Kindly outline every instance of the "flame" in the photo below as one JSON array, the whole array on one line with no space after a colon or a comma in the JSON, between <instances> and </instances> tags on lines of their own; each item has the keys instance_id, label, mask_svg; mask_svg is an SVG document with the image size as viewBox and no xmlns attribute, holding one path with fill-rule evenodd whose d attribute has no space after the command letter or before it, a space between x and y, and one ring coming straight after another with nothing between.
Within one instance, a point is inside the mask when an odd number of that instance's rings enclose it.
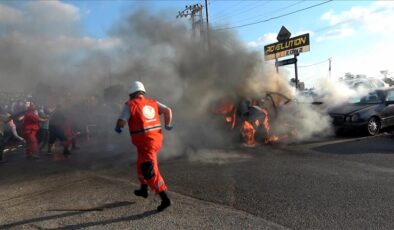
<instances>
[{"instance_id":1,"label":"flame","mask_svg":"<svg viewBox=\"0 0 394 230\"><path fill-rule=\"evenodd\" d=\"M256 133L259 128L264 127L266 135L261 141L265 144L276 142L283 138L277 135L271 135L270 133L269 112L267 108L258 106L256 101L252 101L250 106L252 106L263 114L264 114L264 119L262 115L261 118L257 118L253 120L244 119L240 128L240 132L242 136L244 141L244 145L248 147L252 147L256 146ZM222 100L217 104L213 111L216 114L224 116L226 123L231 124L231 128L234 129L236 125L236 110L237 112L236 103L232 100L227 98Z\"/></svg>"},{"instance_id":2,"label":"flame","mask_svg":"<svg viewBox=\"0 0 394 230\"><path fill-rule=\"evenodd\" d=\"M254 146L255 146L256 139L255 135L257 130L261 125L265 128L266 132L266 136L264 139L264 143L267 144L278 141L282 138L276 135L271 135L270 133L269 114L267 109L266 108L262 108L255 106L258 110L264 114L264 119L261 121L257 119L253 121L244 120L243 122L243 126L241 128L241 133L244 139L245 145L249 147Z\"/></svg>"},{"instance_id":3,"label":"flame","mask_svg":"<svg viewBox=\"0 0 394 230\"><path fill-rule=\"evenodd\" d=\"M260 108L260 111L264 113L265 117L263 123L264 126L268 134L270 129L268 114L268 110L264 108Z\"/></svg>"},{"instance_id":4,"label":"flame","mask_svg":"<svg viewBox=\"0 0 394 230\"><path fill-rule=\"evenodd\" d=\"M279 136L275 135L270 135L270 131L269 118L267 109L263 108L261 110L265 115L264 121L263 123L267 133L267 137L264 139L264 143L267 144L274 142L276 142L280 140L281 138Z\"/></svg>"},{"instance_id":5,"label":"flame","mask_svg":"<svg viewBox=\"0 0 394 230\"><path fill-rule=\"evenodd\" d=\"M231 124L231 127L233 130L236 124L236 109L235 102L229 99L225 99L220 102L219 103L214 109L214 113L219 115L223 115L225 116L225 120L226 122Z\"/></svg>"},{"instance_id":6,"label":"flame","mask_svg":"<svg viewBox=\"0 0 394 230\"><path fill-rule=\"evenodd\" d=\"M280 137L276 135L271 135L273 136L269 136L265 138L264 143L267 144L274 142L276 142L280 140L281 139Z\"/></svg>"},{"instance_id":7,"label":"flame","mask_svg":"<svg viewBox=\"0 0 394 230\"><path fill-rule=\"evenodd\" d=\"M242 136L244 139L245 145L250 146L255 146L255 135L256 131L252 124L249 121L245 120L244 120L241 128L241 132ZM258 120L255 121L258 123Z\"/></svg>"}]
</instances>

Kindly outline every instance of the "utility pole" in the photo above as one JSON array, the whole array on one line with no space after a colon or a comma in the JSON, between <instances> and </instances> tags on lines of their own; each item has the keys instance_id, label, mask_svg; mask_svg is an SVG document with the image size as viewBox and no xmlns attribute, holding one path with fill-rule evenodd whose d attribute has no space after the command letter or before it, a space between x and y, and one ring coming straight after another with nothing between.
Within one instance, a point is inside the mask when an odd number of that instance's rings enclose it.
<instances>
[{"instance_id":1,"label":"utility pole","mask_svg":"<svg viewBox=\"0 0 394 230\"><path fill-rule=\"evenodd\" d=\"M208 48L210 51L210 45L211 47L210 40L210 31L209 22L208 7L208 0L205 0L205 4L206 18L206 28L207 36Z\"/></svg>"},{"instance_id":2,"label":"utility pole","mask_svg":"<svg viewBox=\"0 0 394 230\"><path fill-rule=\"evenodd\" d=\"M329 78L331 78L331 64L332 60L333 59L329 58Z\"/></svg>"},{"instance_id":3,"label":"utility pole","mask_svg":"<svg viewBox=\"0 0 394 230\"><path fill-rule=\"evenodd\" d=\"M203 34L202 33L202 28L203 24L202 13L203 6L200 4L196 4L192 5L187 5L183 11L179 11L177 16L175 17L177 18L181 18L190 16L192 23L192 31L194 38L196 35L198 31L199 35Z\"/></svg>"},{"instance_id":4,"label":"utility pole","mask_svg":"<svg viewBox=\"0 0 394 230\"><path fill-rule=\"evenodd\" d=\"M297 56L299 56L299 53L298 52L294 52L294 57L295 61L294 65L295 69L295 86L296 92L299 88L298 77L298 71L297 60Z\"/></svg>"},{"instance_id":5,"label":"utility pole","mask_svg":"<svg viewBox=\"0 0 394 230\"><path fill-rule=\"evenodd\" d=\"M205 6L206 16L206 20L207 28L209 28L209 24L208 9L208 0L205 0Z\"/></svg>"}]
</instances>

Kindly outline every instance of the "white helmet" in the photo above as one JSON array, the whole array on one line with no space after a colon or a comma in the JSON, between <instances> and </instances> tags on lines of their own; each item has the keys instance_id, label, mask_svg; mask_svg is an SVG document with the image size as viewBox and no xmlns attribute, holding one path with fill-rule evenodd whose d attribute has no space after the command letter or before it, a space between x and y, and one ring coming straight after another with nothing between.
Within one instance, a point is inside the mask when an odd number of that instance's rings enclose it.
<instances>
[{"instance_id":1,"label":"white helmet","mask_svg":"<svg viewBox=\"0 0 394 230\"><path fill-rule=\"evenodd\" d=\"M144 86L143 83L142 83L139 81L136 81L132 82L132 83L129 89L129 94L132 94L136 92L141 91L145 93L146 91Z\"/></svg>"}]
</instances>

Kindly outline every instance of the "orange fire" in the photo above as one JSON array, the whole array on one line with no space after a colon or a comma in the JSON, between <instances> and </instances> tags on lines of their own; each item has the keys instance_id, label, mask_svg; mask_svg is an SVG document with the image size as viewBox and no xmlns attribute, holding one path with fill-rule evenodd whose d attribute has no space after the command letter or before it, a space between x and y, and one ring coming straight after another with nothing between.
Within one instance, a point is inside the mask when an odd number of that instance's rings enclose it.
<instances>
[{"instance_id":1,"label":"orange fire","mask_svg":"<svg viewBox=\"0 0 394 230\"><path fill-rule=\"evenodd\" d=\"M255 137L257 129L262 125L263 125L266 131L266 135L267 135L264 139L264 143L266 144L274 142L279 141L279 136L274 135L270 135L270 131L269 118L267 109L258 107L254 107L259 109L265 116L263 122L258 119L257 119L251 122L247 120L244 120L243 125L241 128L241 133L244 139L245 145L251 147L255 146L256 144L256 137Z\"/></svg>"},{"instance_id":2,"label":"orange fire","mask_svg":"<svg viewBox=\"0 0 394 230\"><path fill-rule=\"evenodd\" d=\"M275 135L271 135L273 136L269 136L265 138L264 143L267 144L281 140L280 139L280 137Z\"/></svg>"},{"instance_id":3,"label":"orange fire","mask_svg":"<svg viewBox=\"0 0 394 230\"><path fill-rule=\"evenodd\" d=\"M243 125L241 128L241 132L242 136L244 139L245 145L252 147L256 146L255 145L255 136L256 130L252 124L249 121L245 120L244 119ZM257 119L255 122L256 126L258 126L259 125L259 121Z\"/></svg>"},{"instance_id":4,"label":"orange fire","mask_svg":"<svg viewBox=\"0 0 394 230\"><path fill-rule=\"evenodd\" d=\"M231 124L231 127L233 130L236 124L236 109L235 102L234 102L231 100L227 99L220 102L214 109L214 113L216 114L225 116L225 121L230 124Z\"/></svg>"},{"instance_id":5,"label":"orange fire","mask_svg":"<svg viewBox=\"0 0 394 230\"><path fill-rule=\"evenodd\" d=\"M279 136L274 135L270 135L269 113L267 109L257 106L252 100L251 105L255 105L253 107L259 111L264 114L264 118L256 119L252 121L252 120L245 118L242 122L242 124L240 128L240 132L243 138L245 146L252 147L256 146L256 133L259 128L264 128L266 133L265 138L261 141L266 144L278 141L281 139ZM234 129L236 125L236 114L237 109L235 101L228 98L226 98L218 102L213 109L213 112L218 115L224 116L226 123L231 124L231 129Z\"/></svg>"},{"instance_id":6,"label":"orange fire","mask_svg":"<svg viewBox=\"0 0 394 230\"><path fill-rule=\"evenodd\" d=\"M263 123L265 128L267 132L268 133L269 133L270 127L269 125L268 112L266 109L262 108L259 110L264 113L265 117Z\"/></svg>"}]
</instances>

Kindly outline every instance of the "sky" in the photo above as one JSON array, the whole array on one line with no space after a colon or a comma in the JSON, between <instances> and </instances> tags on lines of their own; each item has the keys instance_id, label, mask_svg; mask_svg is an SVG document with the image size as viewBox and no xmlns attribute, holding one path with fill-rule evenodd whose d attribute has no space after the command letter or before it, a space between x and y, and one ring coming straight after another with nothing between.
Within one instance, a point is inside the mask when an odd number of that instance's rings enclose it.
<instances>
[{"instance_id":1,"label":"sky","mask_svg":"<svg viewBox=\"0 0 394 230\"><path fill-rule=\"evenodd\" d=\"M276 37L282 25L286 27L294 36L306 33L310 33L310 52L302 53L298 58L299 78L306 83L307 87L319 87L320 78L338 78L349 72L356 74L366 74L370 76L378 76L380 70L394 71L394 63L391 56L394 51L394 5L394 1L284 1L280 0L264 1L231 1L209 0L208 5L210 26L212 30L231 30L236 33L248 49L259 51L263 55L264 46L276 42ZM23 14L30 15L29 23L34 23L28 28L24 28L32 33L42 33L59 34L58 41L67 42L94 49L110 49L116 46L119 42L111 31L112 26L120 21L122 16L135 9L145 8L151 13L174 18L174 23L190 23L190 19L184 18L175 19L176 15L188 5L200 3L204 6L205 1L169 1L165 0L127 1L113 0L63 1L49 0L39 6L32 1L0 1L0 23L5 23L9 26L18 26ZM294 65L280 67L280 71L288 72L289 79L294 76ZM332 62L331 74L329 72L329 58ZM35 18L40 13L40 20L34 24ZM42 30L46 26L51 26L51 30ZM273 60L266 64L273 65ZM243 26L250 23L255 25Z\"/></svg>"}]
</instances>

